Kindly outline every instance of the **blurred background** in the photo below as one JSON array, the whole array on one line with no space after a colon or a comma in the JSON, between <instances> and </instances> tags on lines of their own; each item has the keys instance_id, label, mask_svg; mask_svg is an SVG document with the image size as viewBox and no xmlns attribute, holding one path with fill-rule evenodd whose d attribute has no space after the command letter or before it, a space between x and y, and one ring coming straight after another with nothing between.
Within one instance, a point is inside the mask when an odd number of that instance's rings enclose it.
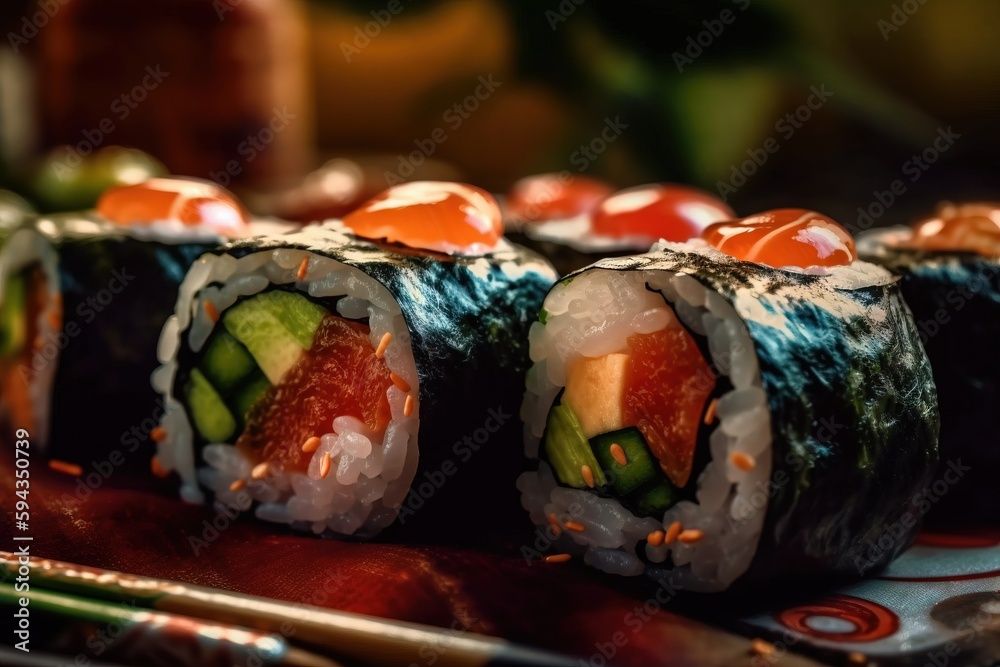
<instances>
[{"instance_id":1,"label":"blurred background","mask_svg":"<svg viewBox=\"0 0 1000 667\"><path fill-rule=\"evenodd\" d=\"M665 180L689 182L721 195L741 214L778 206L814 207L855 228L906 221L943 199L1000 198L997 189L1000 106L1000 3L990 0L702 0L696 2L581 0L372 0L3 0L0 17L0 187L13 189L43 209L86 207L106 179L126 180L161 171L212 179L237 191L254 211L302 218L339 212L393 182L418 178L461 179L502 193L519 177L547 170L586 174L623 186ZM111 145L140 149L150 156L111 149Z\"/></svg>"}]
</instances>

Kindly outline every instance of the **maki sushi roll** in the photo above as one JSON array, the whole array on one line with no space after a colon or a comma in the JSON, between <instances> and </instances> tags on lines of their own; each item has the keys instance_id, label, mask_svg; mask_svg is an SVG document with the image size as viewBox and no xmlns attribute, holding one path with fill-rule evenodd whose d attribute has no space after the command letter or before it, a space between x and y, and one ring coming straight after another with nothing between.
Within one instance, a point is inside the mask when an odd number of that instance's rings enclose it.
<instances>
[{"instance_id":1,"label":"maki sushi roll","mask_svg":"<svg viewBox=\"0 0 1000 667\"><path fill-rule=\"evenodd\" d=\"M930 367L894 278L884 269L856 260L853 239L839 224L821 214L799 210L779 210L708 227L701 238L685 243L661 242L644 255L605 259L564 279L551 290L529 335L531 360L522 412L527 456L537 463L517 480L525 509L553 543L547 552L525 553L530 558L581 556L585 563L613 574L670 576L682 589L717 592L737 583L751 587L777 579L856 576L883 565L907 547L918 528L910 503L937 464L938 413ZM898 526L890 545L881 539L887 526Z\"/></svg>"},{"instance_id":2,"label":"maki sushi roll","mask_svg":"<svg viewBox=\"0 0 1000 667\"><path fill-rule=\"evenodd\" d=\"M11 339L22 352L16 364L6 363L1 372L0 412L27 429L51 457L86 466L94 463L107 471L120 467L138 470L148 465L148 456L132 456L149 439L162 409L147 380L156 366L156 348L159 332L173 310L180 281L198 256L233 237L251 233L244 207L225 191L208 182L160 178L107 190L92 213L43 216L18 229L4 245L4 255L11 258L0 270L3 291L4 327L17 330ZM81 438L81 424L86 424L86 438Z\"/></svg>"},{"instance_id":3,"label":"maki sushi roll","mask_svg":"<svg viewBox=\"0 0 1000 667\"><path fill-rule=\"evenodd\" d=\"M504 201L509 228L515 231L513 238L549 257L562 274L577 270L603 257L628 255L647 250L658 239L680 242L695 237L709 224L735 218L735 214L725 203L706 192L689 186L669 183L644 185L615 192L605 183L582 176L573 176L565 172L530 177L517 182Z\"/></svg>"},{"instance_id":4,"label":"maki sushi roll","mask_svg":"<svg viewBox=\"0 0 1000 667\"><path fill-rule=\"evenodd\" d=\"M60 329L62 320L57 259L53 249L42 234L28 223L32 215L28 204L12 193L0 190L0 427L9 432L24 428L39 442L47 438L47 397L53 382L55 367L45 358L57 356L57 350L45 348Z\"/></svg>"},{"instance_id":5,"label":"maki sushi roll","mask_svg":"<svg viewBox=\"0 0 1000 667\"><path fill-rule=\"evenodd\" d=\"M867 260L881 265L900 276L903 296L914 315L920 337L930 359L938 389L941 414L941 479L926 497L931 520L966 523L1000 521L1000 498L993 477L1000 464L1000 448L996 431L996 411L1000 401L1000 352L995 345L1000 336L1000 203L942 204L933 215L908 226L871 231L859 239L859 250Z\"/></svg>"},{"instance_id":6,"label":"maki sushi roll","mask_svg":"<svg viewBox=\"0 0 1000 667\"><path fill-rule=\"evenodd\" d=\"M482 530L497 530L485 506L467 501L471 494L490 496L499 523L511 520L503 501L517 505L513 481L521 464L508 447L520 438L516 413L527 363L527 330L556 274L546 260L503 239L499 207L487 192L457 183L417 182L394 186L347 217L293 233L235 242L201 258L184 278L176 312L163 329L153 383L166 405L154 469L179 475L183 499L197 503L210 496L223 505L252 510L257 517L319 534L370 537L395 523L426 538L435 532L454 534L456 524Z\"/></svg>"}]
</instances>

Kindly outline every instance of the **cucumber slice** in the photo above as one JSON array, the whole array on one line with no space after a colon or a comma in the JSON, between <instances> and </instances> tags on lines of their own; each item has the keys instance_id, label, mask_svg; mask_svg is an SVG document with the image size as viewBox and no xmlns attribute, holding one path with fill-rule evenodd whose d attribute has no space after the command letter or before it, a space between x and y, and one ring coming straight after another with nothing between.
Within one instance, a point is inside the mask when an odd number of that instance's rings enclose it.
<instances>
[{"instance_id":1,"label":"cucumber slice","mask_svg":"<svg viewBox=\"0 0 1000 667\"><path fill-rule=\"evenodd\" d=\"M656 517L662 517L663 513L679 500L680 492L669 480L665 479L639 490L629 499L631 504L638 514Z\"/></svg>"},{"instance_id":2,"label":"cucumber slice","mask_svg":"<svg viewBox=\"0 0 1000 667\"><path fill-rule=\"evenodd\" d=\"M0 307L0 356L12 356L20 352L26 344L27 325L27 281L24 273L18 273L9 277L3 293L3 301Z\"/></svg>"},{"instance_id":3,"label":"cucumber slice","mask_svg":"<svg viewBox=\"0 0 1000 667\"><path fill-rule=\"evenodd\" d=\"M278 384L285 373L298 361L303 351L309 349L320 323L329 313L303 296L282 291L264 292L246 300L227 310L223 317L223 324L229 333L244 344L272 384Z\"/></svg>"},{"instance_id":4,"label":"cucumber slice","mask_svg":"<svg viewBox=\"0 0 1000 667\"><path fill-rule=\"evenodd\" d=\"M259 368L250 353L239 341L224 331L217 331L212 337L207 345L199 366L205 376L221 394L228 395L228 393Z\"/></svg>"},{"instance_id":5,"label":"cucumber slice","mask_svg":"<svg viewBox=\"0 0 1000 667\"><path fill-rule=\"evenodd\" d=\"M226 442L232 437L236 429L236 421L219 394L212 385L198 369L193 369L185 389L185 399L194 425L199 434L208 442Z\"/></svg>"},{"instance_id":6,"label":"cucumber slice","mask_svg":"<svg viewBox=\"0 0 1000 667\"><path fill-rule=\"evenodd\" d=\"M646 484L664 477L658 462L649 450L644 438L636 428L627 428L595 436L590 441L590 446L602 469L609 473L611 488L619 497L626 496ZM615 443L621 446L628 462L623 466L611 455L610 448Z\"/></svg>"},{"instance_id":7,"label":"cucumber slice","mask_svg":"<svg viewBox=\"0 0 1000 667\"><path fill-rule=\"evenodd\" d=\"M272 386L264 375L258 372L245 386L236 391L230 403L234 413L244 424L249 416L250 411L254 406L264 395L268 389Z\"/></svg>"},{"instance_id":8,"label":"cucumber slice","mask_svg":"<svg viewBox=\"0 0 1000 667\"><path fill-rule=\"evenodd\" d=\"M546 456L560 482L574 488L583 488L587 486L581 471L583 465L588 465L593 472L596 486L605 486L606 479L584 435L578 419L570 407L564 405L559 405L552 408L548 416L544 439L544 444Z\"/></svg>"}]
</instances>

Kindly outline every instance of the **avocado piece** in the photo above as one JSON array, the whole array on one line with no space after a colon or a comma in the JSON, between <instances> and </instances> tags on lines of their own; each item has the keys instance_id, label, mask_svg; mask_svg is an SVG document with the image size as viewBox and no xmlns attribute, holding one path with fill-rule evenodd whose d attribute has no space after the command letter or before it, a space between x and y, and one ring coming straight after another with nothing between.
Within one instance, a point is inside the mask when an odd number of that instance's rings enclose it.
<instances>
[{"instance_id":1,"label":"avocado piece","mask_svg":"<svg viewBox=\"0 0 1000 667\"><path fill-rule=\"evenodd\" d=\"M207 345L199 366L204 375L222 395L227 395L245 379L259 368L248 350L237 340L225 331L218 331L212 336Z\"/></svg>"},{"instance_id":2,"label":"avocado piece","mask_svg":"<svg viewBox=\"0 0 1000 667\"><path fill-rule=\"evenodd\" d=\"M245 423L249 416L250 411L263 396L272 385L263 374L258 371L244 386L235 392L230 402L232 408L235 415L240 419L241 423Z\"/></svg>"},{"instance_id":3,"label":"avocado piece","mask_svg":"<svg viewBox=\"0 0 1000 667\"><path fill-rule=\"evenodd\" d=\"M644 438L638 429L630 427L592 437L590 443L593 453L603 470L609 473L611 489L620 497L624 497L648 483L664 477L657 460L651 453ZM615 442L623 448L627 462L622 466L611 454L610 449Z\"/></svg>"},{"instance_id":4,"label":"avocado piece","mask_svg":"<svg viewBox=\"0 0 1000 667\"><path fill-rule=\"evenodd\" d=\"M4 289L2 306L0 304L0 356L13 356L22 350L25 346L27 309L27 281L24 273L18 273L10 276Z\"/></svg>"},{"instance_id":5,"label":"avocado piece","mask_svg":"<svg viewBox=\"0 0 1000 667\"><path fill-rule=\"evenodd\" d=\"M596 486L605 486L606 479L581 428L579 421L571 408L565 405L558 405L551 409L548 416L544 438L544 449L547 458L560 482L576 488L583 488L587 486L581 471L583 465L588 465L593 472Z\"/></svg>"},{"instance_id":6,"label":"avocado piece","mask_svg":"<svg viewBox=\"0 0 1000 667\"><path fill-rule=\"evenodd\" d=\"M633 494L627 501L636 510L637 514L662 518L662 514L679 500L680 492L667 478L653 484L641 488Z\"/></svg>"},{"instance_id":7,"label":"avocado piece","mask_svg":"<svg viewBox=\"0 0 1000 667\"><path fill-rule=\"evenodd\" d=\"M236 421L219 394L209 381L196 367L191 372L188 382L185 388L185 400L194 425L199 434L208 442L225 442L232 437L236 429Z\"/></svg>"},{"instance_id":8,"label":"avocado piece","mask_svg":"<svg viewBox=\"0 0 1000 667\"><path fill-rule=\"evenodd\" d=\"M590 438L600 434L621 429L627 426L623 414L623 398L625 390L625 381L630 355L622 353L614 353L595 358L582 357L572 362L567 369L566 385L562 400L564 404L570 407L578 417L585 437Z\"/></svg>"},{"instance_id":9,"label":"avocado piece","mask_svg":"<svg viewBox=\"0 0 1000 667\"><path fill-rule=\"evenodd\" d=\"M285 373L298 361L303 351L311 348L314 336L321 322L330 313L303 296L283 291L277 290L258 294L228 309L223 316L223 323L227 331L247 348L272 384L278 384Z\"/></svg>"}]
</instances>

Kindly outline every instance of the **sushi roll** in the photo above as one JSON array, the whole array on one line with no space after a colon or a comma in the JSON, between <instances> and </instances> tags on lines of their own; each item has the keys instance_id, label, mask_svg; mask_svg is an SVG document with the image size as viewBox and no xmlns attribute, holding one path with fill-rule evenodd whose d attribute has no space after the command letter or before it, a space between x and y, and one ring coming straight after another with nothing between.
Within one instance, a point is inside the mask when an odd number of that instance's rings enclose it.
<instances>
[{"instance_id":1,"label":"sushi roll","mask_svg":"<svg viewBox=\"0 0 1000 667\"><path fill-rule=\"evenodd\" d=\"M27 203L12 193L0 190L0 426L6 433L25 428L37 442L47 439L47 397L52 385L55 368L47 358L59 354L53 345L46 346L61 328L61 310L57 258L53 249L42 234L28 223L33 214Z\"/></svg>"},{"instance_id":2,"label":"sushi roll","mask_svg":"<svg viewBox=\"0 0 1000 667\"><path fill-rule=\"evenodd\" d=\"M538 528L539 540L523 554L533 561L564 552L606 572L667 577L686 590L709 592L785 579L858 576L883 565L907 547L919 527L912 497L929 478L937 461L938 412L930 367L896 282L885 269L856 260L853 239L838 223L816 212L788 209L712 225L697 239L684 243L661 242L644 255L604 259L558 283L546 297L540 317L529 333L531 360L522 412L527 456L535 463L518 480L523 505ZM892 540L881 539L891 525Z\"/></svg>"},{"instance_id":3,"label":"sushi roll","mask_svg":"<svg viewBox=\"0 0 1000 667\"><path fill-rule=\"evenodd\" d=\"M179 476L182 498L195 503L213 497L217 504L253 511L257 518L320 534L368 538L393 524L420 535L455 534L456 525L489 533L510 519L518 498L512 484L522 463L509 446L520 438L516 415L527 365L527 330L556 274L544 259L503 239L499 206L489 194L472 186L443 182L416 182L392 187L344 219L306 227L299 232L235 242L201 258L184 278L176 312L163 329L153 383L166 405L154 469ZM492 498L489 505L468 502L472 496Z\"/></svg>"},{"instance_id":4,"label":"sushi roll","mask_svg":"<svg viewBox=\"0 0 1000 667\"><path fill-rule=\"evenodd\" d=\"M1000 521L1000 498L993 477L1000 464L1000 452L996 430L996 411L1000 401L1000 352L995 345L1000 336L1000 203L942 204L934 214L909 226L870 231L859 239L859 250L867 260L879 264L902 277L902 295L913 313L922 342L931 361L939 395L941 415L940 447L943 464L939 480L928 495L929 520L941 523L979 523Z\"/></svg>"},{"instance_id":5,"label":"sushi roll","mask_svg":"<svg viewBox=\"0 0 1000 667\"><path fill-rule=\"evenodd\" d=\"M15 259L0 267L0 284L4 289L5 327L13 325L21 332L16 338L23 351L16 364L5 364L0 374L4 390L0 397L0 412L30 431L48 456L89 467L93 464L108 472L118 468L140 470L148 466L148 455L134 455L144 443L146 447L162 410L147 380L156 366L156 345L162 325L172 313L180 281L197 257L233 237L250 234L248 217L240 203L216 185L200 181L156 178L140 184L111 188L100 198L95 212L38 217L19 229L4 246L4 255Z\"/></svg>"},{"instance_id":6,"label":"sushi roll","mask_svg":"<svg viewBox=\"0 0 1000 667\"><path fill-rule=\"evenodd\" d=\"M562 274L577 270L603 257L628 255L644 251L659 239L680 242L696 236L709 224L735 218L735 214L725 203L704 191L689 186L669 183L644 185L615 192L605 182L564 173L529 177L517 182L504 200L508 228L514 231L513 238L549 257Z\"/></svg>"}]
</instances>

